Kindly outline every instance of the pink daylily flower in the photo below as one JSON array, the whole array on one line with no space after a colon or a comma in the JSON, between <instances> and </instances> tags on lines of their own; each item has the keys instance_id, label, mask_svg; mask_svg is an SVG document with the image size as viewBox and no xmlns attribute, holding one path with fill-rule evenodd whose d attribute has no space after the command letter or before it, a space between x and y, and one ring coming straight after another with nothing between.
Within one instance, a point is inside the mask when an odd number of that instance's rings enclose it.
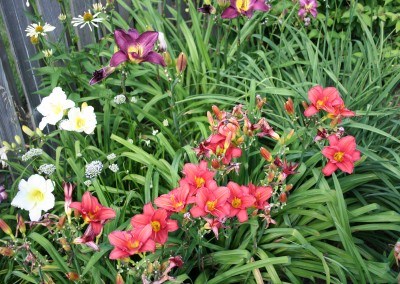
<instances>
[{"instance_id":1,"label":"pink daylily flower","mask_svg":"<svg viewBox=\"0 0 400 284\"><path fill-rule=\"evenodd\" d=\"M226 216L230 213L230 208L228 203L226 202L230 195L230 190L226 187L218 187L216 183L211 183L209 187L203 188L197 193L196 198L196 205L190 209L191 215L195 218L203 216L210 214L220 219L224 218Z\"/></svg>"},{"instance_id":2,"label":"pink daylily flower","mask_svg":"<svg viewBox=\"0 0 400 284\"><path fill-rule=\"evenodd\" d=\"M214 178L215 172L208 170L208 162L203 160L199 165L188 163L185 164L182 171L185 176L180 182L180 184L188 183L190 187L190 194L192 195L196 194L199 189L205 186L208 182Z\"/></svg>"},{"instance_id":3,"label":"pink daylily flower","mask_svg":"<svg viewBox=\"0 0 400 284\"><path fill-rule=\"evenodd\" d=\"M179 228L177 221L169 219L168 212L164 209L154 209L150 202L144 206L144 210L143 214L139 214L132 217L131 221L131 225L135 228L139 229L147 226L152 229L152 233L151 237L156 243L163 244L167 241L168 237L168 232L175 231Z\"/></svg>"},{"instance_id":4,"label":"pink daylily flower","mask_svg":"<svg viewBox=\"0 0 400 284\"><path fill-rule=\"evenodd\" d=\"M250 182L248 186L249 190L249 194L255 197L255 201L253 205L253 206L258 209L264 209L264 207L270 204L266 201L272 196L272 187L268 186L256 186L251 183Z\"/></svg>"},{"instance_id":5,"label":"pink daylily flower","mask_svg":"<svg viewBox=\"0 0 400 284\"><path fill-rule=\"evenodd\" d=\"M249 194L249 188L245 186L241 186L236 183L231 181L227 185L230 191L230 197L226 200L230 207L230 213L227 217L232 217L237 216L239 222L244 222L248 220L247 208L251 207L256 201L255 197Z\"/></svg>"},{"instance_id":6,"label":"pink daylily flower","mask_svg":"<svg viewBox=\"0 0 400 284\"><path fill-rule=\"evenodd\" d=\"M329 113L334 113L334 106L342 104L343 102L337 89L333 87L322 88L321 86L316 86L310 89L308 93L308 97L312 105L307 108L304 112L304 116L311 116L320 111L321 109L326 111Z\"/></svg>"},{"instance_id":7,"label":"pink daylily flower","mask_svg":"<svg viewBox=\"0 0 400 284\"><path fill-rule=\"evenodd\" d=\"M128 61L140 64L140 63L147 62L160 65L164 67L166 66L164 59L161 55L153 51L154 45L158 39L160 33L153 31L147 31L141 34L136 30L131 28L127 32L121 29L115 30L114 34L115 40L120 50L113 55L110 62L110 67L115 67L124 62Z\"/></svg>"},{"instance_id":8,"label":"pink daylily flower","mask_svg":"<svg viewBox=\"0 0 400 284\"><path fill-rule=\"evenodd\" d=\"M168 193L162 195L158 197L154 200L155 205L160 208L163 208L170 212L178 212L182 213L185 212L187 204L193 203L194 201L190 194L190 187L188 183L180 182L180 187L174 189Z\"/></svg>"},{"instance_id":9,"label":"pink daylily flower","mask_svg":"<svg viewBox=\"0 0 400 284\"><path fill-rule=\"evenodd\" d=\"M230 19L238 17L239 15L243 15L249 18L251 18L253 14L254 10L258 10L263 11L265 12L270 10L270 6L266 4L264 0L230 0L230 6L226 9L225 9L221 15L222 18L226 19Z\"/></svg>"},{"instance_id":10,"label":"pink daylily flower","mask_svg":"<svg viewBox=\"0 0 400 284\"><path fill-rule=\"evenodd\" d=\"M109 234L108 237L111 245L115 247L108 258L113 259L124 259L130 256L138 253L147 252L154 252L156 246L154 241L151 237L152 233L152 229L150 226L146 226L140 229L135 229L131 231L114 231Z\"/></svg>"},{"instance_id":11,"label":"pink daylily flower","mask_svg":"<svg viewBox=\"0 0 400 284\"><path fill-rule=\"evenodd\" d=\"M340 139L339 140L335 134L328 136L329 143L330 141L330 146L325 146L321 153L330 160L329 161L322 171L325 176L329 176L338 168L347 173L352 174L354 167L354 162L360 159L360 151L356 150L356 144L354 136L346 136Z\"/></svg>"}]
</instances>

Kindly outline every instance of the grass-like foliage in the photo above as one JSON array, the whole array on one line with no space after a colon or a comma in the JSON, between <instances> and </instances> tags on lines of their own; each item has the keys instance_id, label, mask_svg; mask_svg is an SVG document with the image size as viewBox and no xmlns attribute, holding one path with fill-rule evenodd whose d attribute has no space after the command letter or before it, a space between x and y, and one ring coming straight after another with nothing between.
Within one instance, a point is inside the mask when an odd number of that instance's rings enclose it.
<instances>
[{"instance_id":1,"label":"grass-like foliage","mask_svg":"<svg viewBox=\"0 0 400 284\"><path fill-rule=\"evenodd\" d=\"M399 12L393 1L386 1L377 15L386 16L378 21L369 5L351 4L344 10L340 8L341 2L329 1L319 4L313 0L269 2L258 1L175 1L133 1L116 0L78 16L69 14L69 1L57 1L65 15L59 17L64 28L55 41L45 36L53 28L44 25L35 3L31 3L36 12L29 35L39 53L31 60L39 60L42 66L33 72L42 79L39 93L45 97L37 109L43 116L38 129L24 128L26 144L18 137L1 148L2 174L14 176L14 181L0 188L1 212L0 281L6 283L214 283L396 283L400 244L396 244L400 230L400 145L398 28L393 20ZM73 24L83 26L93 38L91 45L79 46ZM123 17L116 11L116 5L127 16Z\"/></svg>"}]
</instances>

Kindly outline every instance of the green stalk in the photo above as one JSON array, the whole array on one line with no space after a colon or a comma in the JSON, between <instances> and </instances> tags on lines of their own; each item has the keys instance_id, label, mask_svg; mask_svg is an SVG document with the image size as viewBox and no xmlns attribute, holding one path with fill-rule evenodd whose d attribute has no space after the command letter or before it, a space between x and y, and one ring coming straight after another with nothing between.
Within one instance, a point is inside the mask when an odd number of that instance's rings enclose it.
<instances>
[{"instance_id":1,"label":"green stalk","mask_svg":"<svg viewBox=\"0 0 400 284\"><path fill-rule=\"evenodd\" d=\"M219 24L219 20L217 23L218 26L217 31L217 42L215 55L216 55L217 64L216 68L217 67L216 81L217 85L219 85L220 77L220 61L221 63L220 56L221 56L220 49L220 43L221 31L221 27Z\"/></svg>"},{"instance_id":2,"label":"green stalk","mask_svg":"<svg viewBox=\"0 0 400 284\"><path fill-rule=\"evenodd\" d=\"M236 70L235 74L238 74L239 68L239 64L241 53L240 55L241 51L240 32L241 29L240 24L240 19L241 18L237 17L237 51L236 56L237 54L236 63Z\"/></svg>"},{"instance_id":3,"label":"green stalk","mask_svg":"<svg viewBox=\"0 0 400 284\"><path fill-rule=\"evenodd\" d=\"M176 111L177 109L176 103L173 91L177 83L178 83L179 78L180 77L176 78L174 82L172 83L170 91L171 99L171 107L174 126L178 135L181 146L183 145L183 139L181 134L179 122Z\"/></svg>"}]
</instances>

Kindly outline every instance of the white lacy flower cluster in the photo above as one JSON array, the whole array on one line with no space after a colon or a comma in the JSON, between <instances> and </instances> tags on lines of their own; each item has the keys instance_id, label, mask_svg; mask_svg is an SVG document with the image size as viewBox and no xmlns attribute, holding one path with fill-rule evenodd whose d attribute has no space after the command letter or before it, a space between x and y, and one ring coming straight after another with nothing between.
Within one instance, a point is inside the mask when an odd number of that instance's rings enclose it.
<instances>
[{"instance_id":1,"label":"white lacy flower cluster","mask_svg":"<svg viewBox=\"0 0 400 284\"><path fill-rule=\"evenodd\" d=\"M119 105L120 104L124 104L126 102L126 98L125 95L121 94L116 96L115 96L113 100L115 104Z\"/></svg>"},{"instance_id":2,"label":"white lacy flower cluster","mask_svg":"<svg viewBox=\"0 0 400 284\"><path fill-rule=\"evenodd\" d=\"M110 161L116 159L116 157L117 157L115 153L110 153L112 154L107 155L107 160Z\"/></svg>"},{"instance_id":3,"label":"white lacy flower cluster","mask_svg":"<svg viewBox=\"0 0 400 284\"><path fill-rule=\"evenodd\" d=\"M93 161L85 166L85 177L89 179L94 178L101 174L102 168L103 170L103 165L100 161L96 160L97 161Z\"/></svg>"},{"instance_id":4,"label":"white lacy flower cluster","mask_svg":"<svg viewBox=\"0 0 400 284\"><path fill-rule=\"evenodd\" d=\"M89 106L85 103L82 104L81 108L75 107L75 103L71 100L67 99L65 92L59 87L55 87L49 96L44 98L41 103L36 109L44 116L39 125L39 129L42 130L48 125L46 124L55 125L61 120L59 127L64 130L70 131L83 132L87 134L92 134L96 126L97 122L93 107ZM68 110L68 119L62 119L66 110Z\"/></svg>"},{"instance_id":5,"label":"white lacy flower cluster","mask_svg":"<svg viewBox=\"0 0 400 284\"><path fill-rule=\"evenodd\" d=\"M115 173L119 171L119 168L117 164L110 164L109 167L110 170Z\"/></svg>"},{"instance_id":6,"label":"white lacy flower cluster","mask_svg":"<svg viewBox=\"0 0 400 284\"><path fill-rule=\"evenodd\" d=\"M23 155L21 159L25 162L28 161L34 157L39 156L43 153L43 150L41 149L35 148L31 148L30 150Z\"/></svg>"},{"instance_id":7,"label":"white lacy flower cluster","mask_svg":"<svg viewBox=\"0 0 400 284\"><path fill-rule=\"evenodd\" d=\"M49 176L53 174L56 169L56 166L52 164L45 164L41 165L38 169L39 174L45 174Z\"/></svg>"}]
</instances>

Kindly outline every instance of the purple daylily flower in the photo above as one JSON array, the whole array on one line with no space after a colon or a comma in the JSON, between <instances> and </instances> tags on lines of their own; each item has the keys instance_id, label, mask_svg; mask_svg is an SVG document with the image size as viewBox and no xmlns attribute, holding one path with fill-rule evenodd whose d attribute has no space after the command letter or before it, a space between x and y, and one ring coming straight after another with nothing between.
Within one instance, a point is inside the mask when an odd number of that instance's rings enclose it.
<instances>
[{"instance_id":1,"label":"purple daylily flower","mask_svg":"<svg viewBox=\"0 0 400 284\"><path fill-rule=\"evenodd\" d=\"M115 68L115 67L106 66L102 68L98 70L96 70L93 74L93 76L88 84L93 85L99 82L107 77L114 72Z\"/></svg>"},{"instance_id":2,"label":"purple daylily flower","mask_svg":"<svg viewBox=\"0 0 400 284\"><path fill-rule=\"evenodd\" d=\"M152 31L147 31L141 34L134 29L129 29L128 32L119 29L114 32L115 40L120 50L113 55L110 62L110 67L115 67L124 62L128 61L140 64L140 63L147 62L160 65L165 67L166 65L162 56L159 54L153 51L154 45L158 38L158 32Z\"/></svg>"},{"instance_id":3,"label":"purple daylily flower","mask_svg":"<svg viewBox=\"0 0 400 284\"><path fill-rule=\"evenodd\" d=\"M301 7L298 13L298 15L302 18L304 18L305 17L307 13L310 13L315 19L318 13L316 7L317 9L317 4L316 0L300 0L300 7Z\"/></svg>"},{"instance_id":4,"label":"purple daylily flower","mask_svg":"<svg viewBox=\"0 0 400 284\"><path fill-rule=\"evenodd\" d=\"M238 17L240 15L244 15L248 17L248 18L252 17L254 10L256 10L265 11L265 12L270 10L270 5L266 5L265 0L230 0L230 6L226 9L222 13L221 17L225 19L230 19Z\"/></svg>"}]
</instances>

